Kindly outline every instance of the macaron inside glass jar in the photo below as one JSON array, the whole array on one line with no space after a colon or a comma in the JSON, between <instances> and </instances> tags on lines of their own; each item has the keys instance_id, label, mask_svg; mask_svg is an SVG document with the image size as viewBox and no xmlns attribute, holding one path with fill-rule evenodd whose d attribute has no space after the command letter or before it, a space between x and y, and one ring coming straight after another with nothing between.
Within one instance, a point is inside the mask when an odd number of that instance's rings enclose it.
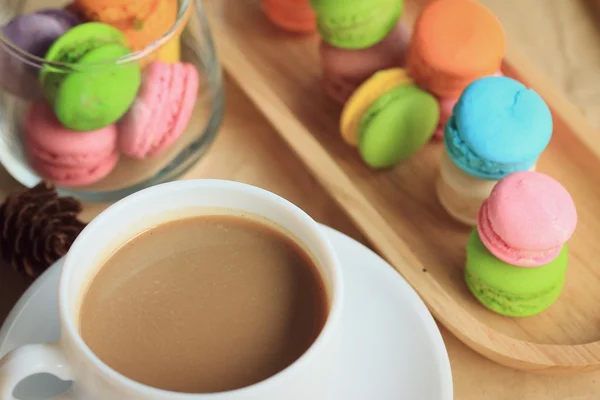
<instances>
[{"instance_id":1,"label":"macaron inside glass jar","mask_svg":"<svg viewBox=\"0 0 600 400\"><path fill-rule=\"evenodd\" d=\"M39 176L56 184L67 187L80 187L95 183L106 177L115 167L119 159L119 153L117 147L117 131L115 125L111 124L96 130L84 132L70 130L61 124L48 104L44 101L37 101L30 105L25 114L23 138L27 160L32 168Z\"/></svg>"},{"instance_id":2,"label":"macaron inside glass jar","mask_svg":"<svg viewBox=\"0 0 600 400\"><path fill-rule=\"evenodd\" d=\"M132 158L139 159L151 158L160 154L170 148L186 129L194 111L200 82L197 70L191 63L178 63L172 64L155 61L144 70L142 86L132 106L124 117L118 122L119 140L119 147L122 153Z\"/></svg>"},{"instance_id":3,"label":"macaron inside glass jar","mask_svg":"<svg viewBox=\"0 0 600 400\"><path fill-rule=\"evenodd\" d=\"M141 73L139 65L134 62L121 65L115 62L118 58L124 57L131 53L124 35L117 29L109 25L91 22L79 25L69 30L52 44L45 57L47 61L67 64L73 66L73 71L65 71L49 64L41 71L39 79L46 98L53 108L60 122L68 129L79 131L89 131L98 129L116 122L125 114L133 102L141 83Z\"/></svg>"},{"instance_id":4,"label":"macaron inside glass jar","mask_svg":"<svg viewBox=\"0 0 600 400\"><path fill-rule=\"evenodd\" d=\"M13 19L1 28L1 32L5 40L9 42L11 47L6 44L0 45L0 84L14 95L27 100L42 98L42 92L37 78L39 70L26 61L17 51L21 51L37 57L43 58L52 44L66 32L81 22L76 16L68 11L59 9L44 9L38 11L22 15Z\"/></svg>"},{"instance_id":5,"label":"macaron inside glass jar","mask_svg":"<svg viewBox=\"0 0 600 400\"><path fill-rule=\"evenodd\" d=\"M177 20L178 6L178 0L97 0L76 0L67 7L86 21L103 23L111 26L121 31L125 37L132 51L140 51L151 45L168 33L175 25ZM180 61L181 46L180 41L181 30L189 18L192 7L187 7L188 13L184 18L179 30L173 33L167 42L149 54L139 63L144 66L155 60L174 63Z\"/></svg>"}]
</instances>

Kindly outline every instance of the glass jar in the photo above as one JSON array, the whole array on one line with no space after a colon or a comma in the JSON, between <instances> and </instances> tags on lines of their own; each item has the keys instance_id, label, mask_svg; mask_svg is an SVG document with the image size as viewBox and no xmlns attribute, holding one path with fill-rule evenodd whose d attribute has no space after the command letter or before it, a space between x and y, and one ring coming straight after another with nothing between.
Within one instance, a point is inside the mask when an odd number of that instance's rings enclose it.
<instances>
[{"instance_id":1,"label":"glass jar","mask_svg":"<svg viewBox=\"0 0 600 400\"><path fill-rule=\"evenodd\" d=\"M55 183L60 192L87 201L114 201L146 187L178 178L199 160L214 139L224 112L224 94L221 72L201 0L75 0L71 5L59 0L0 0L0 91L0 162L17 181L30 188L43 179Z\"/></svg>"}]
</instances>

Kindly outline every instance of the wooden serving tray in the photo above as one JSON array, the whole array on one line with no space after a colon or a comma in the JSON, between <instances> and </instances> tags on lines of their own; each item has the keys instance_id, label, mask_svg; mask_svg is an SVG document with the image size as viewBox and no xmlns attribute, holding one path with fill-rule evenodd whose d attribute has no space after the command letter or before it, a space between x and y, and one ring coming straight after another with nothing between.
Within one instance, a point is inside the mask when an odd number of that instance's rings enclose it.
<instances>
[{"instance_id":1,"label":"wooden serving tray","mask_svg":"<svg viewBox=\"0 0 600 400\"><path fill-rule=\"evenodd\" d=\"M466 243L469 229L451 219L441 207L436 197L435 183L442 144L432 142L412 159L390 171L380 172L371 170L362 163L355 149L346 145L341 138L338 126L340 107L332 103L322 91L317 53L318 36L301 37L284 33L271 26L262 14L257 0L214 0L205 2L223 66L309 169L370 240L374 248L393 265L419 293L437 319L467 345L487 357L507 366L544 373L571 373L600 369L600 267L595 266L600 254L600 143L579 112L554 90L544 79L519 53L510 46L502 72L531 86L543 96L553 111L555 130L551 143L538 164L538 170L554 177L564 184L575 199L580 219L577 230L570 243L570 263L565 290L557 303L541 315L522 319L506 318L486 310L470 295L463 278ZM405 18L411 22L423 0L407 0Z\"/></svg>"}]
</instances>

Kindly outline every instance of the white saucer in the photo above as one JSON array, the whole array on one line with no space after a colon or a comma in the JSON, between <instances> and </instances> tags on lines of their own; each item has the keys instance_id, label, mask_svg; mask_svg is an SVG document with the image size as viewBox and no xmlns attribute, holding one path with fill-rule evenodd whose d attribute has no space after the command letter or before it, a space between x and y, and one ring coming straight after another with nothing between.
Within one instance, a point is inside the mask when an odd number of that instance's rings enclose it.
<instances>
[{"instance_id":1,"label":"white saucer","mask_svg":"<svg viewBox=\"0 0 600 400\"><path fill-rule=\"evenodd\" d=\"M431 315L417 294L391 266L365 246L330 228L324 228L329 239L337 251L344 270L344 278L347 290L344 317L344 353L339 365L340 393L334 400L451 400L453 396L452 380L448 356L440 333ZM58 316L57 289L62 262L59 261L38 279L21 298L0 330L0 356L20 345L39 342L53 342L60 336ZM65 391L65 383L48 376L37 376L22 382L15 393L22 400L45 399Z\"/></svg>"}]
</instances>

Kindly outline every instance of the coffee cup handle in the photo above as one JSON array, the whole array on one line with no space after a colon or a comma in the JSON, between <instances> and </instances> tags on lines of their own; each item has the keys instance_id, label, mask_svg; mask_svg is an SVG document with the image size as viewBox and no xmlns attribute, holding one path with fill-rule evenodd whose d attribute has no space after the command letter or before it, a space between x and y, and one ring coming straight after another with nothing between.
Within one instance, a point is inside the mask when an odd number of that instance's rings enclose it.
<instances>
[{"instance_id":1,"label":"coffee cup handle","mask_svg":"<svg viewBox=\"0 0 600 400\"><path fill-rule=\"evenodd\" d=\"M55 376L62 380L67 381L73 380L73 376L69 364L60 348L57 344L33 344L20 347L9 353L0 360L0 398L4 400L16 400L13 395L16 386L24 379L35 374L43 373L47 373ZM67 392L63 394L53 398L53 400L75 400L74 394Z\"/></svg>"}]
</instances>

